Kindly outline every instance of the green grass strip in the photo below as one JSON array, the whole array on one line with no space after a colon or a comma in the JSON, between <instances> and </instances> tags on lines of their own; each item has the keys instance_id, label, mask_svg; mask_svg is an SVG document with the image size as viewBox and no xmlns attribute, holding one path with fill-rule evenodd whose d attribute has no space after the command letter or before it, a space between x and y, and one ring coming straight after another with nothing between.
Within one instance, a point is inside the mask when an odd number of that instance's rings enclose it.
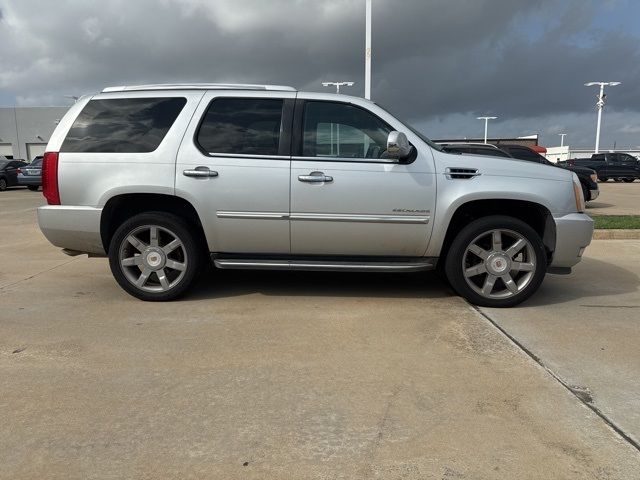
<instances>
[{"instance_id":1,"label":"green grass strip","mask_svg":"<svg viewBox=\"0 0 640 480\"><path fill-rule=\"evenodd\" d=\"M640 216L628 215L591 215L595 223L595 229L640 229Z\"/></svg>"}]
</instances>

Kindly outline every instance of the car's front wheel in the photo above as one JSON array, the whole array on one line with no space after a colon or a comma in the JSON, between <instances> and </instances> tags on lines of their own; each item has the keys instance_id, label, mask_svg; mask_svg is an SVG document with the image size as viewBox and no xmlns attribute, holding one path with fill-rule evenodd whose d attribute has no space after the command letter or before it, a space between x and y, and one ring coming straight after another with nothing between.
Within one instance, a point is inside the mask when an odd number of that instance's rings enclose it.
<instances>
[{"instance_id":1,"label":"car's front wheel","mask_svg":"<svg viewBox=\"0 0 640 480\"><path fill-rule=\"evenodd\" d=\"M527 224L515 218L506 216L490 216L473 221L461 230L455 238L447 254L445 268L447 276L454 290L473 304L489 307L508 307L516 305L530 297L539 287L546 273L547 257L544 245L539 235Z\"/></svg>"},{"instance_id":2,"label":"car's front wheel","mask_svg":"<svg viewBox=\"0 0 640 480\"><path fill-rule=\"evenodd\" d=\"M5 191L7 188L7 182L5 178L0 178L0 191Z\"/></svg>"},{"instance_id":3,"label":"car's front wheel","mask_svg":"<svg viewBox=\"0 0 640 480\"><path fill-rule=\"evenodd\" d=\"M110 244L109 257L111 270L116 280L123 289L135 297L147 301L167 301L175 299L186 292L196 278L203 261L203 253L191 227L177 216L165 213L152 212L137 215L123 223L116 231Z\"/></svg>"},{"instance_id":4,"label":"car's front wheel","mask_svg":"<svg viewBox=\"0 0 640 480\"><path fill-rule=\"evenodd\" d=\"M623 181L626 183L630 183L634 182L635 178L631 178L627 177L628 178L623 178Z\"/></svg>"}]
</instances>

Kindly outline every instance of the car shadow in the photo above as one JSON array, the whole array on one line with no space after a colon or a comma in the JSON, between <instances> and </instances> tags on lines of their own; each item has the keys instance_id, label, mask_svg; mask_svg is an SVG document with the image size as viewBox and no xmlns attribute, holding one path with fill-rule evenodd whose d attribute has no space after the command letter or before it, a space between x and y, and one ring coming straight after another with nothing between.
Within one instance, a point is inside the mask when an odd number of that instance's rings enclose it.
<instances>
[{"instance_id":1,"label":"car shadow","mask_svg":"<svg viewBox=\"0 0 640 480\"><path fill-rule=\"evenodd\" d=\"M195 288L183 299L188 301L241 296L258 293L263 295L275 296L348 297L379 298L406 298L427 299L443 298L455 296L447 283L434 272L402 273L403 274L383 273L328 272L224 270L215 269L205 275Z\"/></svg>"},{"instance_id":2,"label":"car shadow","mask_svg":"<svg viewBox=\"0 0 640 480\"><path fill-rule=\"evenodd\" d=\"M640 277L631 271L616 265L599 260L586 258L575 267L571 275L547 275L538 292L522 305L527 307L560 304L582 299L586 299L594 297L605 297L637 292L640 285Z\"/></svg>"},{"instance_id":3,"label":"car shadow","mask_svg":"<svg viewBox=\"0 0 640 480\"><path fill-rule=\"evenodd\" d=\"M586 204L586 208L587 210L597 208L610 208L615 206L616 205L606 203L596 202L591 201Z\"/></svg>"}]
</instances>

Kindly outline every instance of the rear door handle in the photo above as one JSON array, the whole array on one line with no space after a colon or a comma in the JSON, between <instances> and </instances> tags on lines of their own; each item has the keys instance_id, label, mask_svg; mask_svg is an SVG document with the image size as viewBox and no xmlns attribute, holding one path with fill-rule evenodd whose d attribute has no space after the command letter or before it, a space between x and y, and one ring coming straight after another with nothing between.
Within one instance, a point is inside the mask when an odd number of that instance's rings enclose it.
<instances>
[{"instance_id":1,"label":"rear door handle","mask_svg":"<svg viewBox=\"0 0 640 480\"><path fill-rule=\"evenodd\" d=\"M298 180L302 182L313 183L333 182L333 177L325 175L323 172L312 172L308 175L302 175L298 176Z\"/></svg>"},{"instance_id":2,"label":"rear door handle","mask_svg":"<svg viewBox=\"0 0 640 480\"><path fill-rule=\"evenodd\" d=\"M219 172L210 170L207 166L199 166L194 169L188 169L183 171L183 175L188 177L203 178L217 177Z\"/></svg>"}]
</instances>

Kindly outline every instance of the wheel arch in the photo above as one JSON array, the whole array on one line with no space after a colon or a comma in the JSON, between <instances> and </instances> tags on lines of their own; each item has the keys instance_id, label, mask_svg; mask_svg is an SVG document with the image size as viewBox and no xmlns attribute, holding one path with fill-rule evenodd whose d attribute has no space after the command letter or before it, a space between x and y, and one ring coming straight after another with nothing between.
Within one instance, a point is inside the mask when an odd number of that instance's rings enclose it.
<instances>
[{"instance_id":1,"label":"wheel arch","mask_svg":"<svg viewBox=\"0 0 640 480\"><path fill-rule=\"evenodd\" d=\"M206 239L202 223L196 210L191 203L180 197L172 195L151 193L127 193L112 197L104 204L100 220L100 235L104 249L108 252L111 241L116 230L124 222L135 215L146 212L165 212L173 214L187 221L194 229L195 233L206 249Z\"/></svg>"},{"instance_id":2,"label":"wheel arch","mask_svg":"<svg viewBox=\"0 0 640 480\"><path fill-rule=\"evenodd\" d=\"M495 215L504 215L519 219L532 227L541 238L547 252L547 264L551 263L556 242L556 229L552 214L544 205L526 200L504 199L482 199L468 201L458 206L451 217L447 227L439 257L445 259L452 242L456 235L467 225L472 221L480 218Z\"/></svg>"}]
</instances>

